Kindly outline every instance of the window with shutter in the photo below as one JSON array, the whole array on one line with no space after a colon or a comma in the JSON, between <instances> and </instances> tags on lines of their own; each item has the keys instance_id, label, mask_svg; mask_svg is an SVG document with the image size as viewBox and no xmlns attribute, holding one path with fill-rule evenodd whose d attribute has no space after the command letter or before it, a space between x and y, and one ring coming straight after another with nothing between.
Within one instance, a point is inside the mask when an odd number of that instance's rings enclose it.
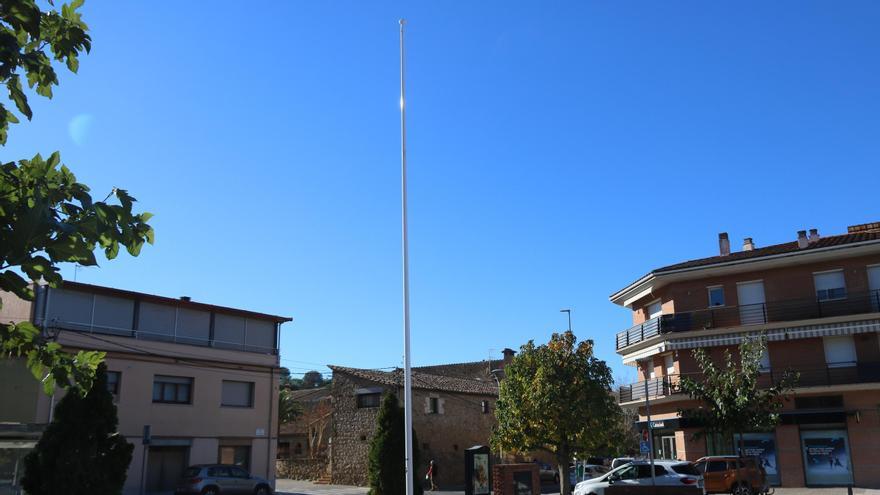
<instances>
[{"instance_id":1,"label":"window with shutter","mask_svg":"<svg viewBox=\"0 0 880 495\"><path fill-rule=\"evenodd\" d=\"M254 382L230 381L224 380L222 383L222 392L221 405L228 407L253 407L254 397Z\"/></svg>"},{"instance_id":2,"label":"window with shutter","mask_svg":"<svg viewBox=\"0 0 880 495\"><path fill-rule=\"evenodd\" d=\"M843 299L847 298L845 279L843 270L837 270L826 272L814 273L814 282L817 298L820 301Z\"/></svg>"},{"instance_id":3,"label":"window with shutter","mask_svg":"<svg viewBox=\"0 0 880 495\"><path fill-rule=\"evenodd\" d=\"M824 337L824 345L827 367L842 367L855 366L857 361L855 345L852 336L837 336L833 337Z\"/></svg>"}]
</instances>

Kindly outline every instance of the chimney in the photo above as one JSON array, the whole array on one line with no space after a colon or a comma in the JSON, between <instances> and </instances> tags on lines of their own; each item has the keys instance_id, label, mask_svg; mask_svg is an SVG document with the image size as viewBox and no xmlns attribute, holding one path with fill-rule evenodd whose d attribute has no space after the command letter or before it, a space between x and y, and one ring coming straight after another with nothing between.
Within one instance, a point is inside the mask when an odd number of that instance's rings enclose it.
<instances>
[{"instance_id":1,"label":"chimney","mask_svg":"<svg viewBox=\"0 0 880 495\"><path fill-rule=\"evenodd\" d=\"M880 222L872 222L868 223L848 226L847 229L847 233L852 234L852 233L873 232L880 232Z\"/></svg>"},{"instance_id":2,"label":"chimney","mask_svg":"<svg viewBox=\"0 0 880 495\"><path fill-rule=\"evenodd\" d=\"M505 365L509 364L512 360L516 352L509 348L505 348L502 352L503 356L503 361L504 365Z\"/></svg>"},{"instance_id":3,"label":"chimney","mask_svg":"<svg viewBox=\"0 0 880 495\"><path fill-rule=\"evenodd\" d=\"M808 245L808 241L805 230L801 230L797 232L797 240L798 248L801 249L806 248Z\"/></svg>"},{"instance_id":4,"label":"chimney","mask_svg":"<svg viewBox=\"0 0 880 495\"><path fill-rule=\"evenodd\" d=\"M720 256L726 256L730 254L730 244L727 232L723 232L718 234Z\"/></svg>"},{"instance_id":5,"label":"chimney","mask_svg":"<svg viewBox=\"0 0 880 495\"><path fill-rule=\"evenodd\" d=\"M756 248L755 247L753 240L751 237L748 237L744 238L742 250L745 251L752 251Z\"/></svg>"},{"instance_id":6,"label":"chimney","mask_svg":"<svg viewBox=\"0 0 880 495\"><path fill-rule=\"evenodd\" d=\"M812 244L816 242L820 239L820 237L818 233L818 230L814 228L809 230L809 244Z\"/></svg>"},{"instance_id":7,"label":"chimney","mask_svg":"<svg viewBox=\"0 0 880 495\"><path fill-rule=\"evenodd\" d=\"M191 301L191 297L189 296L181 296L179 299L184 302L189 302Z\"/></svg>"}]
</instances>

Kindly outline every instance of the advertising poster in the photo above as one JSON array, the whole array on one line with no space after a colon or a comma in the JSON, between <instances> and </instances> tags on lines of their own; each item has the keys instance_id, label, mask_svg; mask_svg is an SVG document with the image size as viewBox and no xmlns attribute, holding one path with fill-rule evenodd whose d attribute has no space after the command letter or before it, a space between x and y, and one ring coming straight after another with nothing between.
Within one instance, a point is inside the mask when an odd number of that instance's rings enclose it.
<instances>
[{"instance_id":1,"label":"advertising poster","mask_svg":"<svg viewBox=\"0 0 880 495\"><path fill-rule=\"evenodd\" d=\"M802 431L801 435L807 483L816 485L829 484L847 484L852 482L852 473L850 463L848 444L845 430L824 430L820 431Z\"/></svg>"},{"instance_id":2,"label":"advertising poster","mask_svg":"<svg viewBox=\"0 0 880 495\"><path fill-rule=\"evenodd\" d=\"M486 495L490 493L489 478L489 456L486 454L475 454L473 457L473 479L472 481L475 495Z\"/></svg>"},{"instance_id":3,"label":"advertising poster","mask_svg":"<svg viewBox=\"0 0 880 495\"><path fill-rule=\"evenodd\" d=\"M773 433L748 433L743 435L743 445L744 455L756 457L764 468L767 474L768 482L773 485L778 485L780 482L777 461L777 454L775 437Z\"/></svg>"}]
</instances>

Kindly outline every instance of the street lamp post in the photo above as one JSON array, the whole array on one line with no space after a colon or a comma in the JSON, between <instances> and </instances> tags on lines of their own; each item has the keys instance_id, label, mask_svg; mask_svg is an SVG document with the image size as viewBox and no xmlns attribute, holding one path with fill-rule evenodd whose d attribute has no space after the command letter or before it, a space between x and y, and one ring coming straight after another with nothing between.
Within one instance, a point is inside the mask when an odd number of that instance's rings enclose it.
<instances>
[{"instance_id":1,"label":"street lamp post","mask_svg":"<svg viewBox=\"0 0 880 495\"><path fill-rule=\"evenodd\" d=\"M568 330L570 333L572 329L571 322L571 310L569 309L561 309L560 312L567 313L568 319Z\"/></svg>"}]
</instances>

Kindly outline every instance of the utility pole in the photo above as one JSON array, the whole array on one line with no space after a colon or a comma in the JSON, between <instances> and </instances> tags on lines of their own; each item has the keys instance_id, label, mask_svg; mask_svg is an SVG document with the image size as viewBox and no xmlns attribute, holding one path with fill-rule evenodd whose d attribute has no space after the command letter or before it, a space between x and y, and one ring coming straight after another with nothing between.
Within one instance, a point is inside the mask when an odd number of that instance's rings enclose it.
<instances>
[{"instance_id":1,"label":"utility pole","mask_svg":"<svg viewBox=\"0 0 880 495\"><path fill-rule=\"evenodd\" d=\"M648 428L649 464L650 462L651 476L651 480L652 486L656 485L656 477L654 469L654 461L653 430L651 421L650 408L648 377L646 376L644 381L645 385L645 395L646 417Z\"/></svg>"},{"instance_id":2,"label":"utility pole","mask_svg":"<svg viewBox=\"0 0 880 495\"><path fill-rule=\"evenodd\" d=\"M412 383L410 353L410 317L409 294L408 244L407 199L406 137L405 116L405 64L404 33L405 19L399 19L400 78L400 111L401 133L401 164L402 238L403 292L404 330L404 399L405 421L405 479L406 495L414 495L414 486L413 479L414 473L412 435Z\"/></svg>"}]
</instances>

